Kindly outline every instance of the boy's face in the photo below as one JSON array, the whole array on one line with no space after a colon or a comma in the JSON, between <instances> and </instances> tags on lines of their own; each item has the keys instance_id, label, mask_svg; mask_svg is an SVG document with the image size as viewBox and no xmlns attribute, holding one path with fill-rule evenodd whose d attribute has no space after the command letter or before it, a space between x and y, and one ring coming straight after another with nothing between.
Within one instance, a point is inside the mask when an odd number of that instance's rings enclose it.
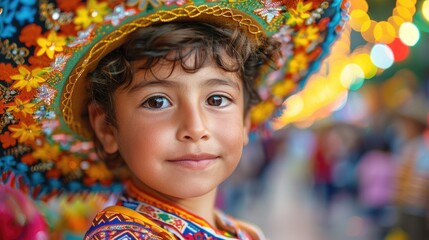
<instances>
[{"instance_id":1,"label":"boy's face","mask_svg":"<svg viewBox=\"0 0 429 240\"><path fill-rule=\"evenodd\" d=\"M136 61L133 65L134 74L132 84L125 89L118 89L114 95L114 102L117 127L109 127L105 132L106 136L101 141L107 153L119 152L129 167L138 185L175 198L188 198L201 196L213 190L232 173L238 163L241 156L243 147L248 142L248 120L244 119L243 86L238 74L223 71L210 62L193 74L185 72L180 65L176 65L171 75L171 64L161 60L150 72L139 68L143 61Z\"/></svg>"}]
</instances>

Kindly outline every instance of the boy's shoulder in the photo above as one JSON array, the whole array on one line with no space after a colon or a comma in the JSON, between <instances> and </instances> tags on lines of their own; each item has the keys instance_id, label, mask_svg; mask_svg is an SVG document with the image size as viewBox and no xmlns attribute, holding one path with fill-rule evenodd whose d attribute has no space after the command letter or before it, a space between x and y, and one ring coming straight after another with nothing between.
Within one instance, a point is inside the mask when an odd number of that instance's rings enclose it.
<instances>
[{"instance_id":1,"label":"boy's shoulder","mask_svg":"<svg viewBox=\"0 0 429 240\"><path fill-rule=\"evenodd\" d=\"M85 240L96 239L143 239L166 240L171 240L176 239L173 235L159 226L151 220L131 209L121 206L111 206L98 213L93 220L90 228L87 232L84 238Z\"/></svg>"}]
</instances>

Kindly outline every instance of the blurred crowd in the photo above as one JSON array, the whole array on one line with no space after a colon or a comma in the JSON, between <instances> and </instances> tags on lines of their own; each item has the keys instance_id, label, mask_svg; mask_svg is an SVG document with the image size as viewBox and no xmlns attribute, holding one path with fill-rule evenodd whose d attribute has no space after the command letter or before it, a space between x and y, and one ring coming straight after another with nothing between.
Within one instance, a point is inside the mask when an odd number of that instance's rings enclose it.
<instances>
[{"instance_id":1,"label":"blurred crowd","mask_svg":"<svg viewBox=\"0 0 429 240\"><path fill-rule=\"evenodd\" d=\"M252 142L246 149L242 162L237 170L237 174L224 185L224 208L228 211L261 225L272 239L328 240L339 239L384 240L420 240L429 239L429 142L428 122L429 101L423 85L413 85L412 81L406 82L404 78L401 86L393 90L391 81L381 84L368 84L356 94L362 101L358 104L351 101L328 119L321 120L306 128L288 127L279 131L269 138Z\"/></svg>"}]
</instances>

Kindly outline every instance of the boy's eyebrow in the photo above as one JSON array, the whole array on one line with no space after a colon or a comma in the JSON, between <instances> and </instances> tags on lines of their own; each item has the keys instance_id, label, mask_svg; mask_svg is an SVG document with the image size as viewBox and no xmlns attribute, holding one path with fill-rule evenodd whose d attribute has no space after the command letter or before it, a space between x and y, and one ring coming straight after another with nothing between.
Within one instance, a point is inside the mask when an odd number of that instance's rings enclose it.
<instances>
[{"instance_id":1,"label":"boy's eyebrow","mask_svg":"<svg viewBox=\"0 0 429 240\"><path fill-rule=\"evenodd\" d=\"M179 87L180 83L178 82L166 80L159 80L153 79L155 80L141 81L137 84L134 85L130 88L129 92L133 92L146 87L151 86L158 86L175 87ZM231 87L239 91L241 91L239 84L229 79L224 79L214 78L203 82L202 85L205 86L211 86L222 85Z\"/></svg>"},{"instance_id":2,"label":"boy's eyebrow","mask_svg":"<svg viewBox=\"0 0 429 240\"><path fill-rule=\"evenodd\" d=\"M239 91L241 90L239 84L236 82L235 82L228 78L226 79L212 78L214 79L210 79L204 82L203 85L210 86L222 85L229 86Z\"/></svg>"},{"instance_id":3,"label":"boy's eyebrow","mask_svg":"<svg viewBox=\"0 0 429 240\"><path fill-rule=\"evenodd\" d=\"M162 80L152 79L154 80L149 80L141 81L137 84L133 85L130 89L129 92L133 92L144 88L148 86L163 86L172 87L176 87L180 84L179 83L171 81L166 80Z\"/></svg>"}]
</instances>

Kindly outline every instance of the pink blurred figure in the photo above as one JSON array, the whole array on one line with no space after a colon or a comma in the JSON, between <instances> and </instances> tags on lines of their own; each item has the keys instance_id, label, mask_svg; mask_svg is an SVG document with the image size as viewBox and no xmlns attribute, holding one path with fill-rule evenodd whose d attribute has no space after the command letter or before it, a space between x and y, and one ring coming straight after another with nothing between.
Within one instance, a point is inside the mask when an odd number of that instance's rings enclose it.
<instances>
[{"instance_id":1,"label":"pink blurred figure","mask_svg":"<svg viewBox=\"0 0 429 240\"><path fill-rule=\"evenodd\" d=\"M48 239L48 229L45 220L29 197L17 190L0 184L0 240L41 240Z\"/></svg>"}]
</instances>

